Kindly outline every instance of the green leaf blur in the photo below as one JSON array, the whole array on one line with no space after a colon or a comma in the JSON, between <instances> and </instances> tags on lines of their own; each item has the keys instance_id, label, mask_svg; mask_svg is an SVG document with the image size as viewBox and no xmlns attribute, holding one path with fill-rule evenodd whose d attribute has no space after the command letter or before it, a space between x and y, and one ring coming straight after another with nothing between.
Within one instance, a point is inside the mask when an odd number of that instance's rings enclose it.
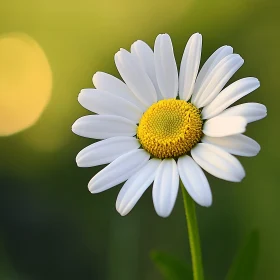
<instances>
[{"instance_id":1,"label":"green leaf blur","mask_svg":"<svg viewBox=\"0 0 280 280\"><path fill-rule=\"evenodd\" d=\"M193 279L191 266L186 264L187 263L175 257L166 253L156 251L152 251L154 252L151 252L151 258L154 263L164 277L165 280L189 280Z\"/></svg>"},{"instance_id":2,"label":"green leaf blur","mask_svg":"<svg viewBox=\"0 0 280 280\"><path fill-rule=\"evenodd\" d=\"M253 231L248 237L244 245L239 250L238 254L237 254L226 278L226 280L251 280L255 279L254 277L256 270L259 253L259 232L257 231Z\"/></svg>"}]
</instances>

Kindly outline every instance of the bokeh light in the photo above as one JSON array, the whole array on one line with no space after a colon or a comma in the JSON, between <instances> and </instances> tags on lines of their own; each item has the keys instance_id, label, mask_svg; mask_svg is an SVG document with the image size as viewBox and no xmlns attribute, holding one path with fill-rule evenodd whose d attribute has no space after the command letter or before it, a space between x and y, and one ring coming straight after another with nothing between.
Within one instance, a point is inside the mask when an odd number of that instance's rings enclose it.
<instances>
[{"instance_id":1,"label":"bokeh light","mask_svg":"<svg viewBox=\"0 0 280 280\"><path fill-rule=\"evenodd\" d=\"M6 136L16 133L29 127L37 121L47 104L50 98L52 85L52 76L51 69L46 56L41 47L30 37L24 34L8 34L0 37L0 114L0 136Z\"/></svg>"}]
</instances>

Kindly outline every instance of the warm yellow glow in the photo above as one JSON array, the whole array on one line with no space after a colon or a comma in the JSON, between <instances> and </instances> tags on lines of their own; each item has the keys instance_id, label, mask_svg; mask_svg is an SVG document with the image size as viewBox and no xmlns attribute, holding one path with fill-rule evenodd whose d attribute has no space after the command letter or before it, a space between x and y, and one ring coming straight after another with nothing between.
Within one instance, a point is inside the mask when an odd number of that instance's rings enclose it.
<instances>
[{"instance_id":1,"label":"warm yellow glow","mask_svg":"<svg viewBox=\"0 0 280 280\"><path fill-rule=\"evenodd\" d=\"M31 126L36 122L46 106L50 98L52 85L52 73L46 56L41 48L33 39L26 35L22 34L10 34L0 37L0 135L4 136L13 134Z\"/></svg>"},{"instance_id":2,"label":"warm yellow glow","mask_svg":"<svg viewBox=\"0 0 280 280\"><path fill-rule=\"evenodd\" d=\"M137 133L137 136L144 149L146 149L149 153L158 158L165 158L176 157L187 153L202 137L202 121L199 110L193 105L183 100L167 99L169 100L162 100L154 104L145 112L140 121Z\"/></svg>"}]
</instances>

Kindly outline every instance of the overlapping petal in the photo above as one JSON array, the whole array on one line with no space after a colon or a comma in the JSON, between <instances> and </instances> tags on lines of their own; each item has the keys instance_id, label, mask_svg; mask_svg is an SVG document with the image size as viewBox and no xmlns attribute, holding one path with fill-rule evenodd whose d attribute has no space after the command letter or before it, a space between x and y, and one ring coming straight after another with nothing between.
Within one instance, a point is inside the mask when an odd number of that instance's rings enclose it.
<instances>
[{"instance_id":1,"label":"overlapping petal","mask_svg":"<svg viewBox=\"0 0 280 280\"><path fill-rule=\"evenodd\" d=\"M144 105L148 108L152 104L157 101L157 96L156 91L153 84L151 80L143 68L139 63L133 56L132 54L122 49L116 53L115 58L115 62L118 70L123 79L126 83L129 88Z\"/></svg>"},{"instance_id":2,"label":"overlapping petal","mask_svg":"<svg viewBox=\"0 0 280 280\"><path fill-rule=\"evenodd\" d=\"M244 169L238 160L233 156L224 150L213 145L206 143L199 143L191 150L191 154L194 160L205 170L209 173L218 178L234 182L239 182L245 177L245 173Z\"/></svg>"},{"instance_id":3,"label":"overlapping petal","mask_svg":"<svg viewBox=\"0 0 280 280\"><path fill-rule=\"evenodd\" d=\"M223 58L233 53L233 48L229 46L222 46L213 53L204 64L199 72L199 73L196 80L196 88L199 88L204 80L209 74Z\"/></svg>"},{"instance_id":4,"label":"overlapping petal","mask_svg":"<svg viewBox=\"0 0 280 280\"><path fill-rule=\"evenodd\" d=\"M140 145L139 141L134 137L118 136L119 137L114 137L103 140L90 145L85 148L79 152L76 158L77 165L80 167L88 167L106 164L111 162L123 154L127 153L130 151L138 149Z\"/></svg>"},{"instance_id":5,"label":"overlapping petal","mask_svg":"<svg viewBox=\"0 0 280 280\"><path fill-rule=\"evenodd\" d=\"M96 89L109 92L126 100L129 101L138 107L144 112L146 107L145 106L134 94L128 87L124 82L113 76L109 74L102 72L96 72L93 76L92 80L94 85Z\"/></svg>"},{"instance_id":6,"label":"overlapping petal","mask_svg":"<svg viewBox=\"0 0 280 280\"><path fill-rule=\"evenodd\" d=\"M144 42L140 40L138 40L132 44L131 49L131 54L137 59L148 75L152 82L156 90L157 94L157 100L161 100L163 98L161 94L159 89L155 71L155 67L154 54L152 49Z\"/></svg>"},{"instance_id":7,"label":"overlapping petal","mask_svg":"<svg viewBox=\"0 0 280 280\"><path fill-rule=\"evenodd\" d=\"M184 186L189 194L196 202L202 206L209 207L212 203L212 195L210 187L207 179L204 173L194 160L188 155L184 155L178 159L178 168L179 174Z\"/></svg>"},{"instance_id":8,"label":"overlapping petal","mask_svg":"<svg viewBox=\"0 0 280 280\"><path fill-rule=\"evenodd\" d=\"M218 115L220 113L232 104L243 97L250 93L256 89L260 86L258 79L249 77L250 78L244 78L237 81L233 83L219 93L219 94L210 104L203 108L202 113L203 120L204 119L208 119Z\"/></svg>"},{"instance_id":9,"label":"overlapping petal","mask_svg":"<svg viewBox=\"0 0 280 280\"><path fill-rule=\"evenodd\" d=\"M259 153L260 149L260 145L254 140L242 134L236 134L238 135L234 135L223 137L214 137L206 136L206 135L202 138L202 142L211 144L223 149L228 152L235 155L244 156L250 157L255 156Z\"/></svg>"},{"instance_id":10,"label":"overlapping petal","mask_svg":"<svg viewBox=\"0 0 280 280\"><path fill-rule=\"evenodd\" d=\"M238 69L243 65L244 61L239 54L230 54L222 59L207 75L203 80L201 84L196 84L194 89L194 93L192 98L192 102L196 107L200 108L205 106L209 104L219 93L225 85Z\"/></svg>"},{"instance_id":11,"label":"overlapping petal","mask_svg":"<svg viewBox=\"0 0 280 280\"><path fill-rule=\"evenodd\" d=\"M154 180L157 169L161 162L161 160L157 159L151 159L148 163L143 166L136 174L129 178L122 188L118 196L116 203L116 208L119 213L123 216L128 214L132 209L138 201L142 195L151 184Z\"/></svg>"},{"instance_id":12,"label":"overlapping petal","mask_svg":"<svg viewBox=\"0 0 280 280\"><path fill-rule=\"evenodd\" d=\"M257 103L245 103L227 109L220 114L219 116L223 117L234 116L240 116L246 119L247 123L250 123L261 119L267 116L267 109L265 105Z\"/></svg>"},{"instance_id":13,"label":"overlapping petal","mask_svg":"<svg viewBox=\"0 0 280 280\"><path fill-rule=\"evenodd\" d=\"M94 176L90 181L88 185L89 191L92 193L98 193L104 191L121 183L125 181L129 178L145 165L148 161L150 156L145 150L141 149L137 149L123 155L119 157Z\"/></svg>"},{"instance_id":14,"label":"overlapping petal","mask_svg":"<svg viewBox=\"0 0 280 280\"><path fill-rule=\"evenodd\" d=\"M78 96L78 100L81 105L85 108L91 111L101 115L114 115L121 116L133 121L133 122L138 123L143 113L137 106L130 102L118 96L108 92L95 89L83 89Z\"/></svg>"}]
</instances>

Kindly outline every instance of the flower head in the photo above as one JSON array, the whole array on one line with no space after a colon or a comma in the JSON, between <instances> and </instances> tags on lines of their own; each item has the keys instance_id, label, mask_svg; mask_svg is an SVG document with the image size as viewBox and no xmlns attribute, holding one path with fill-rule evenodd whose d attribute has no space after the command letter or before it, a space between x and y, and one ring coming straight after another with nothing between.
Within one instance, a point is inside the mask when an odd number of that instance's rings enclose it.
<instances>
[{"instance_id":1,"label":"flower head","mask_svg":"<svg viewBox=\"0 0 280 280\"><path fill-rule=\"evenodd\" d=\"M245 171L235 156L255 156L260 150L259 144L243 134L248 123L264 118L266 114L266 106L256 103L247 103L228 108L235 102L259 87L259 80L251 77L241 79L224 88L227 82L242 65L245 61L237 54L233 54L232 46L224 46L215 51L199 70L202 42L202 36L196 32L189 40L184 51L179 76L170 37L166 34L159 35L155 40L154 52L144 41L137 41L131 45L131 52L121 49L115 56L115 63L124 82L106 73L98 72L92 77L96 89L83 89L78 99L82 106L97 114L82 117L73 124L72 131L78 135L102 140L85 148L78 154L76 160L79 167L89 167L110 163L91 179L88 186L91 193L98 193L125 182L117 198L116 207L121 216L128 214L148 187L153 183L153 200L156 212L163 217L169 216L174 206L178 191L180 178L191 197L201 206L211 206L212 196L208 181L202 169L217 177L228 181L239 182L245 177Z\"/></svg>"}]
</instances>

